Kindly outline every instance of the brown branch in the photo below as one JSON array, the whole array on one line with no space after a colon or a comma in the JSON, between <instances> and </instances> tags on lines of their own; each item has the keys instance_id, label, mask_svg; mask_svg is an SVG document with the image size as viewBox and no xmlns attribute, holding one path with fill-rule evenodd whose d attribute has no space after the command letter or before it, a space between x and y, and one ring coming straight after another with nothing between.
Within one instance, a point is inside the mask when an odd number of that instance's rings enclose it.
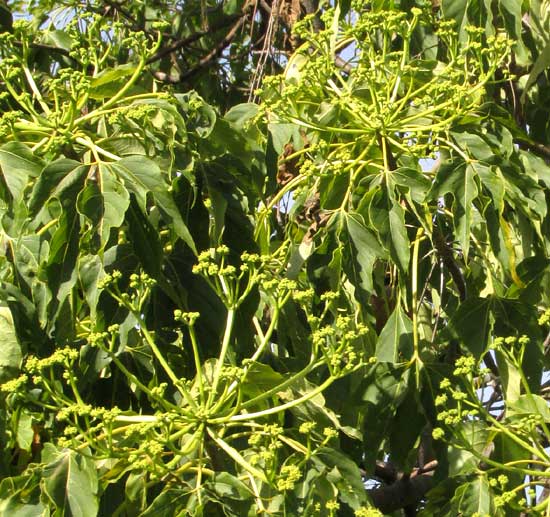
<instances>
[{"instance_id":1,"label":"brown branch","mask_svg":"<svg viewBox=\"0 0 550 517\"><path fill-rule=\"evenodd\" d=\"M451 275L451 276L458 291L460 300L462 302L467 298L467 288L463 273L453 257L452 251L445 241L443 234L438 226L434 226L432 234L432 242L436 250L439 257Z\"/></svg>"},{"instance_id":2,"label":"brown branch","mask_svg":"<svg viewBox=\"0 0 550 517\"><path fill-rule=\"evenodd\" d=\"M547 353L550 348L550 332L549 332L546 337L543 343L543 350L545 354Z\"/></svg>"},{"instance_id":3,"label":"brown branch","mask_svg":"<svg viewBox=\"0 0 550 517\"><path fill-rule=\"evenodd\" d=\"M406 474L399 472L391 462L379 461L376 462L373 476L383 482L381 486L367 490L375 506L385 514L409 507L409 509L415 509L418 503L431 488L433 485L432 477L438 465L437 460L430 460L425 465L413 469L410 474Z\"/></svg>"},{"instance_id":4,"label":"brown branch","mask_svg":"<svg viewBox=\"0 0 550 517\"><path fill-rule=\"evenodd\" d=\"M198 31L185 38L182 39L167 47L161 49L147 60L147 64L153 63L197 41L206 35L216 32L230 25L236 18L242 26L242 20L246 17L247 13L245 9L243 9L243 14L237 15L229 16L210 26L208 30L202 31Z\"/></svg>"},{"instance_id":5,"label":"brown branch","mask_svg":"<svg viewBox=\"0 0 550 517\"><path fill-rule=\"evenodd\" d=\"M384 485L374 489L367 490L368 493L375 507L385 514L391 513L405 507L417 504L433 486L433 470L426 473L407 478L403 478L390 485Z\"/></svg>"},{"instance_id":6,"label":"brown branch","mask_svg":"<svg viewBox=\"0 0 550 517\"><path fill-rule=\"evenodd\" d=\"M545 158L550 159L550 147L541 143L528 140L521 138L516 138L518 145L522 148L526 148L537 153Z\"/></svg>"},{"instance_id":7,"label":"brown branch","mask_svg":"<svg viewBox=\"0 0 550 517\"><path fill-rule=\"evenodd\" d=\"M387 484L391 484L395 482L399 477L399 473L391 462L376 461L374 472L374 477L382 481Z\"/></svg>"},{"instance_id":8,"label":"brown branch","mask_svg":"<svg viewBox=\"0 0 550 517\"><path fill-rule=\"evenodd\" d=\"M230 45L237 32L244 24L247 20L246 14L243 14L231 28L223 39L218 44L218 45L199 61L197 65L181 75L180 80L181 82L191 77L203 68L207 66L222 53L224 49Z\"/></svg>"},{"instance_id":9,"label":"brown branch","mask_svg":"<svg viewBox=\"0 0 550 517\"><path fill-rule=\"evenodd\" d=\"M485 364L489 369L493 375L497 380L500 376L498 367L494 360L492 356L488 351L483 357L483 360Z\"/></svg>"}]
</instances>

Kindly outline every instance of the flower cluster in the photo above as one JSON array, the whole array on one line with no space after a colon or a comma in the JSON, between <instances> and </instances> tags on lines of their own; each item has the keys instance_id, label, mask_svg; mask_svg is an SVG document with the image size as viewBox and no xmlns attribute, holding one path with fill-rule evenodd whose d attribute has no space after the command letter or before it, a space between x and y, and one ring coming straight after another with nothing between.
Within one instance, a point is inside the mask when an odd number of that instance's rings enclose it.
<instances>
[{"instance_id":1,"label":"flower cluster","mask_svg":"<svg viewBox=\"0 0 550 517\"><path fill-rule=\"evenodd\" d=\"M334 323L316 328L319 322L318 318L309 318L309 322L315 329L312 333L312 342L314 349L320 350L327 359L327 365L334 376L344 375L355 369L365 361L362 348L359 344L360 340L369 333L368 327L361 323L356 323L351 317L347 316L339 315ZM326 292L321 298L327 300Z\"/></svg>"},{"instance_id":2,"label":"flower cluster","mask_svg":"<svg viewBox=\"0 0 550 517\"><path fill-rule=\"evenodd\" d=\"M35 374L39 373L45 369L58 365L62 365L67 367L71 367L72 363L79 358L79 351L76 349L68 347L56 349L53 354L45 358L39 359L34 356L29 356L25 362L25 369L30 373Z\"/></svg>"},{"instance_id":3,"label":"flower cluster","mask_svg":"<svg viewBox=\"0 0 550 517\"><path fill-rule=\"evenodd\" d=\"M550 321L550 309L546 309L540 316L538 320L538 324L541 326L543 326L547 325Z\"/></svg>"},{"instance_id":4,"label":"flower cluster","mask_svg":"<svg viewBox=\"0 0 550 517\"><path fill-rule=\"evenodd\" d=\"M149 121L158 110L158 106L149 104L142 103L140 104L134 104L124 107L118 109L109 115L108 120L111 125L120 124L131 121L142 126Z\"/></svg>"},{"instance_id":5,"label":"flower cluster","mask_svg":"<svg viewBox=\"0 0 550 517\"><path fill-rule=\"evenodd\" d=\"M296 483L301 477L301 472L299 467L295 465L284 465L281 469L279 476L277 480L277 490L282 491L290 490L294 489Z\"/></svg>"},{"instance_id":6,"label":"flower cluster","mask_svg":"<svg viewBox=\"0 0 550 517\"><path fill-rule=\"evenodd\" d=\"M5 382L0 385L0 392L5 394L9 394L17 392L22 389L25 389L28 381L28 376L24 374L14 379Z\"/></svg>"},{"instance_id":7,"label":"flower cluster","mask_svg":"<svg viewBox=\"0 0 550 517\"><path fill-rule=\"evenodd\" d=\"M383 517L383 515L378 509L369 507L362 507L358 509L354 512L355 517Z\"/></svg>"}]
</instances>

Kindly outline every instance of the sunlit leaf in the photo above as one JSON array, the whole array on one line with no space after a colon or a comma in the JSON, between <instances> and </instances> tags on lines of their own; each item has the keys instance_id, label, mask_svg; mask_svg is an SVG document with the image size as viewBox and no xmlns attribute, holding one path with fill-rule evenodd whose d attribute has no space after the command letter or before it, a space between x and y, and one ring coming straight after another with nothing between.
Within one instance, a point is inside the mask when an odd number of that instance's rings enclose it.
<instances>
[{"instance_id":1,"label":"sunlit leaf","mask_svg":"<svg viewBox=\"0 0 550 517\"><path fill-rule=\"evenodd\" d=\"M86 517L96 516L98 507L97 493L98 489L97 472L93 461L87 456L68 450L60 450L55 456L52 461L45 466L43 471L45 492L64 515L70 515Z\"/></svg>"}]
</instances>

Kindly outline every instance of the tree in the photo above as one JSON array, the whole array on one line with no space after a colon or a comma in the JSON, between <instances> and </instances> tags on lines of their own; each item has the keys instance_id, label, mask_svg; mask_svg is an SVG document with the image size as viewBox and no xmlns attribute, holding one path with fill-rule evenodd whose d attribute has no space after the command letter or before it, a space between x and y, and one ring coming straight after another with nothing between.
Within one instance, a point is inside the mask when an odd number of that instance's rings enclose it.
<instances>
[{"instance_id":1,"label":"tree","mask_svg":"<svg viewBox=\"0 0 550 517\"><path fill-rule=\"evenodd\" d=\"M549 200L550 175L547 118L549 10L546 1L522 5L502 0L343 2L335 5L276 0L269 2L45 2L0 4L0 78L3 87L0 129L1 302L0 405L0 513L20 515L425 515L511 515L548 513L550 411L546 400L550 313Z\"/></svg>"}]
</instances>

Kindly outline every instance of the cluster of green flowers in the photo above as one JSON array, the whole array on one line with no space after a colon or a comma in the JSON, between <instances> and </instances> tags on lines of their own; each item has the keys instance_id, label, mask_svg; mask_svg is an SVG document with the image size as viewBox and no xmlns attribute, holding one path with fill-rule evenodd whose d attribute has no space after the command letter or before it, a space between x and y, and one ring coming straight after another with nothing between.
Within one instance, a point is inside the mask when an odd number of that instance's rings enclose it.
<instances>
[{"instance_id":1,"label":"cluster of green flowers","mask_svg":"<svg viewBox=\"0 0 550 517\"><path fill-rule=\"evenodd\" d=\"M155 470L159 462L155 460L163 454L165 447L161 441L149 438L141 441L138 448L127 455L127 460L134 470L143 470L148 471L152 469Z\"/></svg>"},{"instance_id":2,"label":"cluster of green flowers","mask_svg":"<svg viewBox=\"0 0 550 517\"><path fill-rule=\"evenodd\" d=\"M356 344L359 339L365 336L369 333L368 327L361 323L356 323L351 317L347 316L339 315L334 323L317 327L319 323L319 318L309 316L308 321L314 329L312 333L312 343L314 348L320 350L325 356L332 375L337 376L343 375L357 368L360 364L364 364L366 359L363 354L361 347ZM321 296L321 300L335 299L338 295L337 293L329 292Z\"/></svg>"},{"instance_id":3,"label":"cluster of green flowers","mask_svg":"<svg viewBox=\"0 0 550 517\"><path fill-rule=\"evenodd\" d=\"M277 456L277 451L283 447L283 443L278 439L283 433L283 428L276 424L268 424L263 426L250 435L248 442L250 446L254 448L254 452L249 459L251 465L259 465L263 467L269 471L275 464Z\"/></svg>"},{"instance_id":4,"label":"cluster of green flowers","mask_svg":"<svg viewBox=\"0 0 550 517\"><path fill-rule=\"evenodd\" d=\"M112 297L118 301L123 306L127 308L134 313L139 313L142 306L148 298L151 290L156 284L156 280L143 272L130 275L128 288L132 291L128 292L121 292L118 285L119 281L122 277L122 272L115 270L110 273L105 274L97 283L98 289L104 290L108 290ZM108 334L103 333L97 336L92 334L92 338L97 338L96 341L108 337ZM115 334L118 332L118 328L114 327L108 333Z\"/></svg>"},{"instance_id":5,"label":"cluster of green flowers","mask_svg":"<svg viewBox=\"0 0 550 517\"><path fill-rule=\"evenodd\" d=\"M46 358L39 359L34 356L29 356L25 362L25 368L28 372L33 374L42 372L45 369L58 365L62 365L70 368L74 361L78 359L79 355L79 351L76 349L68 347L56 349L53 354Z\"/></svg>"},{"instance_id":6,"label":"cluster of green flowers","mask_svg":"<svg viewBox=\"0 0 550 517\"><path fill-rule=\"evenodd\" d=\"M444 378L440 383L440 388L441 392L435 399L434 403L438 410L437 419L443 426L452 427L465 420L471 420L479 415L480 411L469 403L469 394L463 391L459 388L454 388L451 382L448 378ZM462 376L469 377L477 371L475 358L471 356L463 356L457 360L453 374L458 377ZM445 430L441 427L435 427L432 432L433 438L437 440L443 439L445 435ZM452 403L453 407L447 407Z\"/></svg>"},{"instance_id":7,"label":"cluster of green flowers","mask_svg":"<svg viewBox=\"0 0 550 517\"><path fill-rule=\"evenodd\" d=\"M0 138L4 137L12 133L14 124L20 120L23 115L22 111L14 110L5 112L0 118ZM2 92L2 94L7 94L7 92Z\"/></svg>"},{"instance_id":8,"label":"cluster of green flowers","mask_svg":"<svg viewBox=\"0 0 550 517\"><path fill-rule=\"evenodd\" d=\"M10 56L2 59L0 66L0 73L6 81L13 81L21 76L21 69L19 65L19 61L17 56Z\"/></svg>"},{"instance_id":9,"label":"cluster of green flowers","mask_svg":"<svg viewBox=\"0 0 550 517\"><path fill-rule=\"evenodd\" d=\"M229 306L240 303L256 284L264 292L280 302L285 301L293 294L300 297L297 283L284 277L284 271L286 267L286 260L287 246L281 246L276 252L269 255L260 255L256 253L243 252L240 258L241 262L238 267L227 263L229 248L223 244L217 248L203 251L198 255L198 261L193 267L193 273L203 276ZM313 293L307 290L302 296L306 298Z\"/></svg>"},{"instance_id":10,"label":"cluster of green flowers","mask_svg":"<svg viewBox=\"0 0 550 517\"><path fill-rule=\"evenodd\" d=\"M176 309L174 312L174 319L179 322L183 323L185 325L192 327L200 316L200 313L196 312L186 312Z\"/></svg>"},{"instance_id":11,"label":"cluster of green flowers","mask_svg":"<svg viewBox=\"0 0 550 517\"><path fill-rule=\"evenodd\" d=\"M158 110L158 106L144 103L138 103L122 107L112 112L108 117L108 122L113 125L119 125L129 121L131 121L143 127L144 124L149 122L149 121Z\"/></svg>"},{"instance_id":12,"label":"cluster of green flowers","mask_svg":"<svg viewBox=\"0 0 550 517\"><path fill-rule=\"evenodd\" d=\"M89 91L91 84L90 78L84 73L78 70L64 68L59 71L56 77L49 80L48 85L50 91L57 90L61 92L70 92L73 99L77 99L84 94Z\"/></svg>"},{"instance_id":13,"label":"cluster of green flowers","mask_svg":"<svg viewBox=\"0 0 550 517\"><path fill-rule=\"evenodd\" d=\"M221 245L215 249L205 250L198 255L198 262L194 265L192 270L194 274L201 274L205 276L234 276L237 270L234 266L223 266L224 259L229 253L229 248L225 245Z\"/></svg>"},{"instance_id":14,"label":"cluster of green flowers","mask_svg":"<svg viewBox=\"0 0 550 517\"><path fill-rule=\"evenodd\" d=\"M61 422L70 420L73 417L88 417L95 420L100 421L104 424L111 423L115 421L117 417L121 415L122 411L117 406L109 409L102 407L94 407L88 404L76 403L69 406L64 407L59 410L56 415L56 420Z\"/></svg>"},{"instance_id":15,"label":"cluster of green flowers","mask_svg":"<svg viewBox=\"0 0 550 517\"><path fill-rule=\"evenodd\" d=\"M339 511L340 505L337 500L334 499L332 500L327 501L326 505L326 509L329 511L329 515L333 516L338 509Z\"/></svg>"},{"instance_id":16,"label":"cluster of green flowers","mask_svg":"<svg viewBox=\"0 0 550 517\"><path fill-rule=\"evenodd\" d=\"M453 372L454 376L466 375L466 376L471 374L475 371L476 367L476 359L472 356L466 355L457 359L455 364L455 368ZM444 388L443 387L444 382L442 382L440 387Z\"/></svg>"},{"instance_id":17,"label":"cluster of green flowers","mask_svg":"<svg viewBox=\"0 0 550 517\"><path fill-rule=\"evenodd\" d=\"M133 289L144 289L142 288L150 289L156 285L156 281L148 275L142 271L139 275L135 273L130 275L129 281L130 279L129 287Z\"/></svg>"},{"instance_id":18,"label":"cluster of green flowers","mask_svg":"<svg viewBox=\"0 0 550 517\"><path fill-rule=\"evenodd\" d=\"M294 489L295 485L301 478L301 473L300 468L296 465L291 464L289 465L284 465L281 469L280 473L278 477L276 486L279 491L285 491Z\"/></svg>"},{"instance_id":19,"label":"cluster of green flowers","mask_svg":"<svg viewBox=\"0 0 550 517\"><path fill-rule=\"evenodd\" d=\"M550 309L546 309L540 316L538 320L538 324L541 326L544 326L550 323Z\"/></svg>"},{"instance_id":20,"label":"cluster of green flowers","mask_svg":"<svg viewBox=\"0 0 550 517\"><path fill-rule=\"evenodd\" d=\"M355 517L383 517L383 515L378 509L370 507L361 507L354 512Z\"/></svg>"},{"instance_id":21,"label":"cluster of green flowers","mask_svg":"<svg viewBox=\"0 0 550 517\"><path fill-rule=\"evenodd\" d=\"M29 378L25 373L15 378L0 384L0 392L6 394L6 395L18 392L25 389Z\"/></svg>"},{"instance_id":22,"label":"cluster of green flowers","mask_svg":"<svg viewBox=\"0 0 550 517\"><path fill-rule=\"evenodd\" d=\"M314 422L310 421L309 422L305 422L300 425L299 429L299 433L301 434L308 435L314 430L316 425Z\"/></svg>"},{"instance_id":23,"label":"cluster of green flowers","mask_svg":"<svg viewBox=\"0 0 550 517\"><path fill-rule=\"evenodd\" d=\"M115 269L112 273L108 273L103 276L97 283L98 289L106 289L111 285L117 282L122 278L122 273Z\"/></svg>"},{"instance_id":24,"label":"cluster of green flowers","mask_svg":"<svg viewBox=\"0 0 550 517\"><path fill-rule=\"evenodd\" d=\"M402 34L408 30L406 21L407 13L399 11L366 11L362 8L358 11L360 14L358 18L352 25L347 27L346 36L356 37L358 41L363 42L381 32ZM415 9L413 16L417 16L422 11Z\"/></svg>"},{"instance_id":25,"label":"cluster of green flowers","mask_svg":"<svg viewBox=\"0 0 550 517\"><path fill-rule=\"evenodd\" d=\"M495 478L489 478L489 485L494 489L498 489L502 491L499 495L495 497L494 501L497 508L506 506L513 502L517 499L518 495L517 491L513 490L506 491L505 489L509 482L508 476L502 474Z\"/></svg>"}]
</instances>

